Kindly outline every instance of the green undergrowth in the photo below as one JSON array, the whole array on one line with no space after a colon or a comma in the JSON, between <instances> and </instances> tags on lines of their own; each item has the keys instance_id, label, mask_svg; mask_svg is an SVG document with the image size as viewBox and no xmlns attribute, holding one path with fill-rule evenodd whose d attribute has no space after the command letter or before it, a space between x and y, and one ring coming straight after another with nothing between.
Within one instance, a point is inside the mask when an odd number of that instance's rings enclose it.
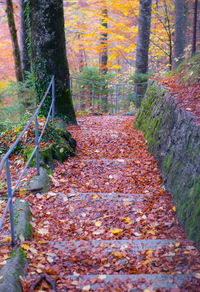
<instances>
[{"instance_id":1,"label":"green undergrowth","mask_svg":"<svg viewBox=\"0 0 200 292\"><path fill-rule=\"evenodd\" d=\"M176 69L167 74L167 76L179 75L180 77L179 81L180 85L190 86L188 85L190 85L198 82L200 77L200 53L197 53L192 57L183 61Z\"/></svg>"},{"instance_id":2,"label":"green undergrowth","mask_svg":"<svg viewBox=\"0 0 200 292\"><path fill-rule=\"evenodd\" d=\"M40 160L47 168L51 168L53 164L53 160L55 159L61 162L63 162L67 157L75 155L75 150L76 144L75 140L71 137L70 133L60 128L53 126L51 120L47 126L41 139L39 147ZM25 133L14 149L12 155L20 154L26 161L29 159L35 147L35 127L33 122L29 129ZM1 133L0 138L1 143L0 148L0 155L4 154L8 151L10 147L16 140L23 130L28 121L26 122L24 121L16 126ZM43 129L46 119L42 117L38 119L39 129L39 137ZM34 155L29 165L30 166L36 166L36 156Z\"/></svg>"},{"instance_id":3,"label":"green undergrowth","mask_svg":"<svg viewBox=\"0 0 200 292\"><path fill-rule=\"evenodd\" d=\"M32 74L28 73L25 82L18 82L11 80L4 82L0 81L0 132L8 128L11 128L18 124L21 120L25 118L28 113L32 113L35 109L36 105L36 98L34 84Z\"/></svg>"}]
</instances>

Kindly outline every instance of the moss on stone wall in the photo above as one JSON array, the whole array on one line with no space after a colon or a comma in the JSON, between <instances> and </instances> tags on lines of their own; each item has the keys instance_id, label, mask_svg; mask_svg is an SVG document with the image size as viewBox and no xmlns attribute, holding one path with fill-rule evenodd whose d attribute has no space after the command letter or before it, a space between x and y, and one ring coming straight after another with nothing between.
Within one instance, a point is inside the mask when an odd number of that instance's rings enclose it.
<instances>
[{"instance_id":1,"label":"moss on stone wall","mask_svg":"<svg viewBox=\"0 0 200 292\"><path fill-rule=\"evenodd\" d=\"M149 84L146 95L144 99L135 121L135 127L143 132L150 151L156 159L162 173L162 178L166 188L172 195L173 200L177 210L177 214L180 222L184 227L187 234L188 238L194 240L200 248L200 236L199 232L200 224L200 178L199 174L200 168L200 127L194 123L194 119L189 113L185 112L177 106L176 99L171 96L161 87L154 83Z\"/></svg>"}]
</instances>

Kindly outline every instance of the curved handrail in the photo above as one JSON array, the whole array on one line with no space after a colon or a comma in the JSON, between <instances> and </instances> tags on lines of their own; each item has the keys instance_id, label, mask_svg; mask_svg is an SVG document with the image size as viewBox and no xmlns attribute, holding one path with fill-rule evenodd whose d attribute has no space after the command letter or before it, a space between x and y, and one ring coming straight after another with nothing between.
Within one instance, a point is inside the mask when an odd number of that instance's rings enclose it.
<instances>
[{"instance_id":1,"label":"curved handrail","mask_svg":"<svg viewBox=\"0 0 200 292\"><path fill-rule=\"evenodd\" d=\"M5 163L6 165L6 176L7 182L8 200L3 214L0 221L0 230L4 222L8 210L9 208L10 214L11 233L12 241L12 245L16 244L15 243L14 221L13 212L13 208L12 199L15 192L20 183L21 180L33 157L36 153L36 162L37 174L39 174L39 144L46 128L51 114L52 114L52 120L54 124L54 116L55 96L55 79L53 75L45 93L41 101L36 110L30 119L28 123L18 137L7 152L2 159L0 163L0 174ZM32 152L30 157L28 160L13 189L11 187L11 177L10 172L9 157L12 152L23 136L29 127L30 125L35 119L35 145L36 145ZM52 100L45 124L39 137L38 136L38 114L51 88L52 88Z\"/></svg>"}]
</instances>

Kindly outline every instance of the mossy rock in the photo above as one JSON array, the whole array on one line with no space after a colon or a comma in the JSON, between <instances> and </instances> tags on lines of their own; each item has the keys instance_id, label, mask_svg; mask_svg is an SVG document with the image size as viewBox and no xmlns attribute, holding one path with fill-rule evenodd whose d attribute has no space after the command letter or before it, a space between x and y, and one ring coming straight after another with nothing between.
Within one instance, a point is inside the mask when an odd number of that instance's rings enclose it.
<instances>
[{"instance_id":1,"label":"mossy rock","mask_svg":"<svg viewBox=\"0 0 200 292\"><path fill-rule=\"evenodd\" d=\"M1 270L0 268L0 278L1 276L0 283L0 291L5 292L22 292L23 290L20 281L20 276L23 276L25 273L25 267L27 263L23 249L21 247L16 249L12 251L10 259L8 259L6 264L5 265Z\"/></svg>"},{"instance_id":2,"label":"mossy rock","mask_svg":"<svg viewBox=\"0 0 200 292\"><path fill-rule=\"evenodd\" d=\"M25 200L20 200L22 199L15 198L14 205L13 203L14 222L15 234L17 238L18 239L19 239L21 235L22 235L25 240L30 240L32 237L33 232L31 224L31 213L29 205Z\"/></svg>"},{"instance_id":3,"label":"mossy rock","mask_svg":"<svg viewBox=\"0 0 200 292\"><path fill-rule=\"evenodd\" d=\"M36 192L45 193L49 191L51 187L50 180L49 176L46 169L42 167L40 167L39 170L39 175L34 176L29 183L30 184L26 187L23 188L28 189L26 190L30 189Z\"/></svg>"},{"instance_id":4,"label":"mossy rock","mask_svg":"<svg viewBox=\"0 0 200 292\"><path fill-rule=\"evenodd\" d=\"M39 153L40 165L51 171L54 169L54 159L59 161L61 163L71 156L75 156L76 142L68 131L66 131L61 128L50 128L46 130L52 131L51 132L51 137L49 137L49 133L46 134L46 138L44 135L43 141L48 139L49 138L50 143L46 143L41 147L39 149ZM34 149L35 148L31 146L27 146L24 150L24 155L28 161L28 159L29 159ZM34 156L31 161L29 165L30 166L35 167L36 165L36 156Z\"/></svg>"}]
</instances>

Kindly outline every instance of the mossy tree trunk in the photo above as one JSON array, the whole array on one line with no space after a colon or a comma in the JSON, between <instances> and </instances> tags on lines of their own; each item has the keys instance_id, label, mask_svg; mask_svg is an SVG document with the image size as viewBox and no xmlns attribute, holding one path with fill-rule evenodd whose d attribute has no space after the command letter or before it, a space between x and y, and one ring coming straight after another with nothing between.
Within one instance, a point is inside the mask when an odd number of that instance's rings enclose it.
<instances>
[{"instance_id":1,"label":"mossy tree trunk","mask_svg":"<svg viewBox=\"0 0 200 292\"><path fill-rule=\"evenodd\" d=\"M18 43L17 32L15 24L12 0L6 0L6 11L8 22L9 29L11 37L12 43L14 60L15 64L15 69L16 77L17 81L23 81L21 64L20 51Z\"/></svg>"},{"instance_id":2,"label":"mossy tree trunk","mask_svg":"<svg viewBox=\"0 0 200 292\"><path fill-rule=\"evenodd\" d=\"M68 63L66 55L66 47L64 25L63 0L29 0L29 4L31 41L31 60L35 77L37 94L40 101L47 87L52 75L55 75L56 87L55 114L59 117L65 118L70 122L76 124L76 121L72 98L70 90L70 80ZM44 113L47 113L50 102L50 97L48 101L44 106Z\"/></svg>"}]
</instances>

